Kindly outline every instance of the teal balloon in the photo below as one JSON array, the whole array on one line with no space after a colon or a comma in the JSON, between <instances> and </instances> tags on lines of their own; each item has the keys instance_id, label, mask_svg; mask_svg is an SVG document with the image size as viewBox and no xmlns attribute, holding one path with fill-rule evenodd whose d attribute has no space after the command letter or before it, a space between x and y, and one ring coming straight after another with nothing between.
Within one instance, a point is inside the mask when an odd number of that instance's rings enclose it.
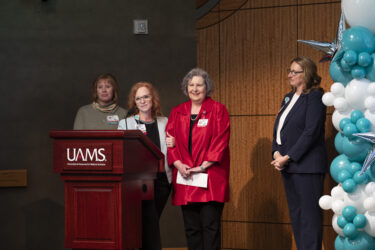
<instances>
[{"instance_id":1,"label":"teal balloon","mask_svg":"<svg viewBox=\"0 0 375 250\"><path fill-rule=\"evenodd\" d=\"M352 162L349 167L349 169L348 169L351 174L354 175L356 172L361 170L362 169L362 165L360 163L356 162Z\"/></svg>"},{"instance_id":2,"label":"teal balloon","mask_svg":"<svg viewBox=\"0 0 375 250\"><path fill-rule=\"evenodd\" d=\"M357 79L361 79L365 77L366 76L366 72L364 67L357 65L355 65L351 70L351 74L353 78Z\"/></svg>"},{"instance_id":3,"label":"teal balloon","mask_svg":"<svg viewBox=\"0 0 375 250\"><path fill-rule=\"evenodd\" d=\"M346 30L343 34L342 43L342 49L345 51L349 50L353 50L357 52L358 53L365 52L369 53L373 53L375 49L375 38L373 33L368 29L364 27L358 26L356 26Z\"/></svg>"},{"instance_id":4,"label":"teal balloon","mask_svg":"<svg viewBox=\"0 0 375 250\"><path fill-rule=\"evenodd\" d=\"M349 123L345 125L343 130L343 134L348 137L351 138L353 138L352 134L354 133L358 133L358 130L355 124L351 123Z\"/></svg>"},{"instance_id":5,"label":"teal balloon","mask_svg":"<svg viewBox=\"0 0 375 250\"><path fill-rule=\"evenodd\" d=\"M334 82L339 82L346 86L353 78L351 74L351 71L349 72L344 71L340 64L340 63L337 59L336 61L332 61L330 65L329 72L331 77ZM374 74L375 76L375 73Z\"/></svg>"},{"instance_id":6,"label":"teal balloon","mask_svg":"<svg viewBox=\"0 0 375 250\"><path fill-rule=\"evenodd\" d=\"M343 250L371 250L375 249L375 238L372 237L366 233L362 231L360 231L357 236L353 239L345 238L344 242L344 246Z\"/></svg>"},{"instance_id":7,"label":"teal balloon","mask_svg":"<svg viewBox=\"0 0 375 250\"><path fill-rule=\"evenodd\" d=\"M353 223L356 227L357 228L364 228L366 225L367 221L366 217L362 214L358 214L354 217L353 222Z\"/></svg>"},{"instance_id":8,"label":"teal balloon","mask_svg":"<svg viewBox=\"0 0 375 250\"><path fill-rule=\"evenodd\" d=\"M356 124L356 123L359 119L364 117L364 115L362 111L358 110L353 110L350 115L350 119L352 123Z\"/></svg>"},{"instance_id":9,"label":"teal balloon","mask_svg":"<svg viewBox=\"0 0 375 250\"><path fill-rule=\"evenodd\" d=\"M357 62L358 57L357 53L353 50L346 50L344 54L342 60L345 61L348 65L352 66L356 64Z\"/></svg>"},{"instance_id":10,"label":"teal balloon","mask_svg":"<svg viewBox=\"0 0 375 250\"><path fill-rule=\"evenodd\" d=\"M340 65L342 70L346 72L351 72L352 68L352 66L347 63L344 59L343 57L340 61Z\"/></svg>"},{"instance_id":11,"label":"teal balloon","mask_svg":"<svg viewBox=\"0 0 375 250\"><path fill-rule=\"evenodd\" d=\"M339 227L343 229L345 226L345 225L349 223L345 218L345 217L341 215L341 217L340 215L337 219L337 223Z\"/></svg>"},{"instance_id":12,"label":"teal balloon","mask_svg":"<svg viewBox=\"0 0 375 250\"><path fill-rule=\"evenodd\" d=\"M363 118L358 119L356 123L357 130L358 129L361 133L365 133L370 132L371 128L371 126L372 126L370 121L366 118L362 117Z\"/></svg>"},{"instance_id":13,"label":"teal balloon","mask_svg":"<svg viewBox=\"0 0 375 250\"><path fill-rule=\"evenodd\" d=\"M344 153L348 158L351 161L360 162L358 163L363 163L368 153L371 149L372 147L370 143L360 139L361 138L353 137L353 139L348 139L350 138L346 137L343 140L343 149Z\"/></svg>"},{"instance_id":14,"label":"teal balloon","mask_svg":"<svg viewBox=\"0 0 375 250\"><path fill-rule=\"evenodd\" d=\"M356 215L356 211L357 211L355 207L353 206L347 205L349 206L344 207L344 209L342 211L342 215L348 222L352 222L354 218Z\"/></svg>"},{"instance_id":15,"label":"teal balloon","mask_svg":"<svg viewBox=\"0 0 375 250\"><path fill-rule=\"evenodd\" d=\"M338 156L331 162L330 169L330 173L333 179L338 183L339 183L338 176L339 172L344 169L349 169L350 165L351 162L350 162L345 154L342 154Z\"/></svg>"},{"instance_id":16,"label":"teal balloon","mask_svg":"<svg viewBox=\"0 0 375 250\"><path fill-rule=\"evenodd\" d=\"M335 137L334 144L336 149L339 154L343 154L343 145L344 135L340 132L338 132Z\"/></svg>"},{"instance_id":17,"label":"teal balloon","mask_svg":"<svg viewBox=\"0 0 375 250\"><path fill-rule=\"evenodd\" d=\"M372 61L366 69L367 75L366 73L366 78L373 82L375 81L375 53L371 55L372 59Z\"/></svg>"},{"instance_id":18,"label":"teal balloon","mask_svg":"<svg viewBox=\"0 0 375 250\"><path fill-rule=\"evenodd\" d=\"M338 177L339 182L343 183L345 181L348 179L352 178L353 175L348 171L348 170L344 169L340 171Z\"/></svg>"},{"instance_id":19,"label":"teal balloon","mask_svg":"<svg viewBox=\"0 0 375 250\"><path fill-rule=\"evenodd\" d=\"M358 232L356 227L353 223L349 223L344 227L343 232L345 236L351 239L355 239L358 235Z\"/></svg>"},{"instance_id":20,"label":"teal balloon","mask_svg":"<svg viewBox=\"0 0 375 250\"><path fill-rule=\"evenodd\" d=\"M349 193L353 193L356 189L357 187L357 183L351 178L346 180L342 183L342 188L343 188L345 192Z\"/></svg>"},{"instance_id":21,"label":"teal balloon","mask_svg":"<svg viewBox=\"0 0 375 250\"><path fill-rule=\"evenodd\" d=\"M342 118L339 124L340 129L343 130L344 130L345 125L352 123L351 119L347 118L343 118L343 120Z\"/></svg>"},{"instance_id":22,"label":"teal balloon","mask_svg":"<svg viewBox=\"0 0 375 250\"><path fill-rule=\"evenodd\" d=\"M357 171L353 176L353 180L358 184L367 184L369 180L369 178L366 172L365 172L361 175L360 176L361 171Z\"/></svg>"},{"instance_id":23,"label":"teal balloon","mask_svg":"<svg viewBox=\"0 0 375 250\"><path fill-rule=\"evenodd\" d=\"M345 237L343 237L339 235L338 235L335 240L334 246L335 248L335 250L345 250Z\"/></svg>"},{"instance_id":24,"label":"teal balloon","mask_svg":"<svg viewBox=\"0 0 375 250\"><path fill-rule=\"evenodd\" d=\"M359 52L358 59L358 65L363 66L361 67L365 67L369 66L373 59L372 58L370 54L366 52L361 52L360 54Z\"/></svg>"}]
</instances>

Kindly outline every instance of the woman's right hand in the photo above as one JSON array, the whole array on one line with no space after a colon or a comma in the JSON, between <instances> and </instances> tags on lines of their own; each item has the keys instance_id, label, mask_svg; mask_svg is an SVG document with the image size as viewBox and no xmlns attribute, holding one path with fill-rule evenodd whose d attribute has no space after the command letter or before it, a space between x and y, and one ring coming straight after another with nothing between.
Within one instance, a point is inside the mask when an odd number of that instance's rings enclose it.
<instances>
[{"instance_id":1,"label":"woman's right hand","mask_svg":"<svg viewBox=\"0 0 375 250\"><path fill-rule=\"evenodd\" d=\"M165 142L166 140L166 144L168 148L173 148L175 145L175 137L171 136L167 131L167 136Z\"/></svg>"},{"instance_id":2,"label":"woman's right hand","mask_svg":"<svg viewBox=\"0 0 375 250\"><path fill-rule=\"evenodd\" d=\"M285 168L285 166L289 159L289 157L288 155L284 155L284 156L279 153L276 153L274 157L275 159L271 162L271 166L272 164L276 170L281 171Z\"/></svg>"},{"instance_id":3,"label":"woman's right hand","mask_svg":"<svg viewBox=\"0 0 375 250\"><path fill-rule=\"evenodd\" d=\"M178 160L174 162L174 166L177 168L181 175L185 178L189 177L189 175L190 175L188 170L191 168L187 165L183 163L179 160Z\"/></svg>"}]
</instances>

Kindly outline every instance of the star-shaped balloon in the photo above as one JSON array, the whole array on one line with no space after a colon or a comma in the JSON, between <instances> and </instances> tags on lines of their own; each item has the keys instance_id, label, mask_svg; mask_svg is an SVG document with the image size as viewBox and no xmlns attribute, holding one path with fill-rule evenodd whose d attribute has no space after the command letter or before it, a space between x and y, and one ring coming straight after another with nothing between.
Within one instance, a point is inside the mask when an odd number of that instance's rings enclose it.
<instances>
[{"instance_id":1,"label":"star-shaped balloon","mask_svg":"<svg viewBox=\"0 0 375 250\"><path fill-rule=\"evenodd\" d=\"M342 12L340 18L337 28L336 37L334 41L335 42L323 42L311 40L297 40L298 42L303 43L313 48L323 52L325 54L324 55L320 61L321 62L329 61L333 61L337 53L341 48L343 36L344 31L346 30L344 14Z\"/></svg>"},{"instance_id":2,"label":"star-shaped balloon","mask_svg":"<svg viewBox=\"0 0 375 250\"><path fill-rule=\"evenodd\" d=\"M375 144L368 154L363 164L362 169L360 175L361 175L369 168L370 168L375 161ZM359 137L372 143L375 143L375 134L373 133L355 133L352 135Z\"/></svg>"}]
</instances>

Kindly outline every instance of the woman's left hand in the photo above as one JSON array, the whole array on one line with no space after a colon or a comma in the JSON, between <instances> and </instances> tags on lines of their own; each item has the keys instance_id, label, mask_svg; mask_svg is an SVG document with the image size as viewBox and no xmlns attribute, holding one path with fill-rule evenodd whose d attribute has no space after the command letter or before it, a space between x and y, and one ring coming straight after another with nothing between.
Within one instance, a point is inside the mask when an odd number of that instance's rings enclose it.
<instances>
[{"instance_id":1,"label":"woman's left hand","mask_svg":"<svg viewBox=\"0 0 375 250\"><path fill-rule=\"evenodd\" d=\"M270 164L274 166L276 170L281 171L285 168L285 164L288 162L289 158L289 157L290 156L286 155L285 156L279 155L276 159L271 162L272 163Z\"/></svg>"},{"instance_id":2,"label":"woman's left hand","mask_svg":"<svg viewBox=\"0 0 375 250\"><path fill-rule=\"evenodd\" d=\"M173 148L175 145L175 137L171 136L167 131L167 136L165 140L166 142L167 147L169 148Z\"/></svg>"},{"instance_id":3,"label":"woman's left hand","mask_svg":"<svg viewBox=\"0 0 375 250\"><path fill-rule=\"evenodd\" d=\"M205 161L200 165L202 166L193 167L195 168L190 168L188 171L189 174L194 173L202 173L206 172L206 169L212 166L215 162L211 161Z\"/></svg>"},{"instance_id":4,"label":"woman's left hand","mask_svg":"<svg viewBox=\"0 0 375 250\"><path fill-rule=\"evenodd\" d=\"M201 173L205 172L199 165L198 167L190 168L188 171L188 173L189 175L193 173Z\"/></svg>"}]
</instances>

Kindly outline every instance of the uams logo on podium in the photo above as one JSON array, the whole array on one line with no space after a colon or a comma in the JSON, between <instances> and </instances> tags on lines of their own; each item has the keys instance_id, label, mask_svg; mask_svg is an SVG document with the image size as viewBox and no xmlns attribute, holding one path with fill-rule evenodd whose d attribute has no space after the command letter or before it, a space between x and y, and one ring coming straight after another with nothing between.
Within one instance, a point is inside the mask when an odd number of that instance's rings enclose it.
<instances>
[{"instance_id":1,"label":"uams logo on podium","mask_svg":"<svg viewBox=\"0 0 375 250\"><path fill-rule=\"evenodd\" d=\"M67 164L69 165L73 165L78 164L77 161L81 161L85 163L78 163L81 164L86 164L86 163L90 165L94 164L97 165L105 165L102 163L92 163L92 161L99 162L101 162L106 161L106 157L104 153L105 152L105 148L96 148L92 149L88 148L83 149L81 148L67 148L67 159L70 163Z\"/></svg>"},{"instance_id":2,"label":"uams logo on podium","mask_svg":"<svg viewBox=\"0 0 375 250\"><path fill-rule=\"evenodd\" d=\"M90 144L78 143L76 144L72 144L66 145L64 152L65 163L64 169L75 169L79 170L86 169L106 170L112 168L112 143Z\"/></svg>"}]
</instances>

